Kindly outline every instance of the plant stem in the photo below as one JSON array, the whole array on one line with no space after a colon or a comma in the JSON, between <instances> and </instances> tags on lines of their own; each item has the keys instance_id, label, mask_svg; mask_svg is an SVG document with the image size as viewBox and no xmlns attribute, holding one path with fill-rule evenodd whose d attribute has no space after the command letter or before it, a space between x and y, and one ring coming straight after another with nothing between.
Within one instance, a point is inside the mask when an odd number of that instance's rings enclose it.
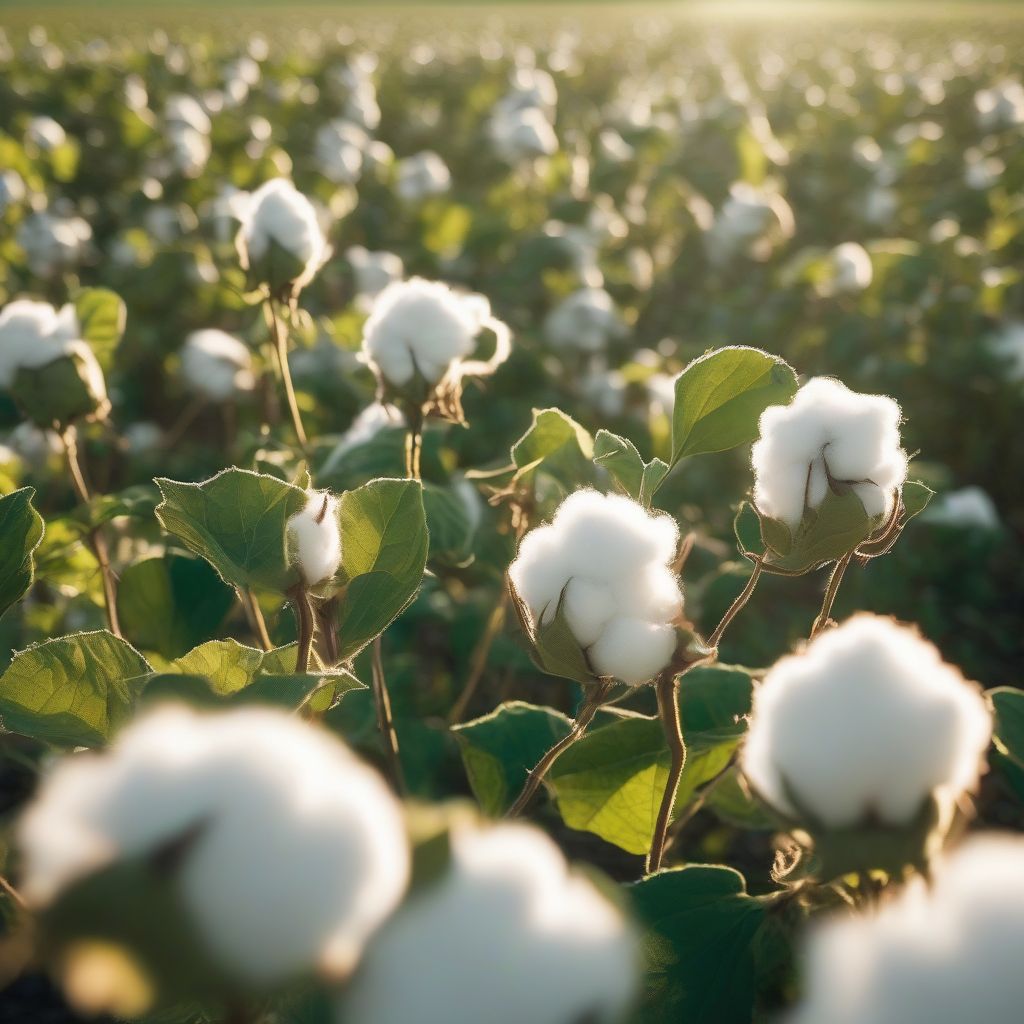
<instances>
[{"instance_id":1,"label":"plant stem","mask_svg":"<svg viewBox=\"0 0 1024 1024\"><path fill-rule=\"evenodd\" d=\"M754 568L746 585L731 605L708 639L708 647L717 648L725 631L734 619L747 603L754 592L763 570L763 563L761 559L755 559Z\"/></svg>"},{"instance_id":2,"label":"plant stem","mask_svg":"<svg viewBox=\"0 0 1024 1024\"><path fill-rule=\"evenodd\" d=\"M469 676L461 693L449 713L448 720L450 725L459 722L476 691L484 672L493 642L500 632L505 622L510 595L507 586L502 591L500 599L493 610L486 624L485 629L471 656Z\"/></svg>"},{"instance_id":3,"label":"plant stem","mask_svg":"<svg viewBox=\"0 0 1024 1024\"><path fill-rule=\"evenodd\" d=\"M398 791L403 794L407 791L401 762L398 737L393 718L390 700L383 668L381 636L377 636L373 643L372 654L372 680L379 727L385 748L393 781Z\"/></svg>"},{"instance_id":4,"label":"plant stem","mask_svg":"<svg viewBox=\"0 0 1024 1024\"><path fill-rule=\"evenodd\" d=\"M254 594L251 590L239 590L239 597L244 609L248 614L250 624L258 639L261 647L265 651L270 651L273 647L262 611Z\"/></svg>"},{"instance_id":5,"label":"plant stem","mask_svg":"<svg viewBox=\"0 0 1024 1024\"><path fill-rule=\"evenodd\" d=\"M613 684L606 679L591 687L587 697L578 712L569 733L561 740L549 749L530 773L523 788L518 797L508 810L505 816L511 818L519 816L537 791L547 774L560 756L582 737L611 688Z\"/></svg>"},{"instance_id":6,"label":"plant stem","mask_svg":"<svg viewBox=\"0 0 1024 1024\"><path fill-rule=\"evenodd\" d=\"M686 748L683 736L678 704L679 677L674 673L660 676L656 684L659 710L671 756L670 769L657 819L651 848L647 861L646 870L648 874L657 872L662 866L668 830L681 776L686 760Z\"/></svg>"},{"instance_id":7,"label":"plant stem","mask_svg":"<svg viewBox=\"0 0 1024 1024\"><path fill-rule=\"evenodd\" d=\"M407 479L421 480L421 462L424 419L422 408L417 408L408 415L408 429L405 446L406 475Z\"/></svg>"},{"instance_id":8,"label":"plant stem","mask_svg":"<svg viewBox=\"0 0 1024 1024\"><path fill-rule=\"evenodd\" d=\"M294 389L288 361L288 341L276 300L271 296L267 298L268 321L272 334L278 364L295 433L303 456L308 459L308 443Z\"/></svg>"},{"instance_id":9,"label":"plant stem","mask_svg":"<svg viewBox=\"0 0 1024 1024\"><path fill-rule=\"evenodd\" d=\"M28 907L24 899L12 884L2 875L0 875L0 891L4 892L20 912L27 912Z\"/></svg>"},{"instance_id":10,"label":"plant stem","mask_svg":"<svg viewBox=\"0 0 1024 1024\"><path fill-rule=\"evenodd\" d=\"M810 635L811 640L825 629L830 619L832 607L845 572L853 557L853 551L850 551L837 562L830 577L826 590L820 612L814 622Z\"/></svg>"},{"instance_id":11,"label":"plant stem","mask_svg":"<svg viewBox=\"0 0 1024 1024\"><path fill-rule=\"evenodd\" d=\"M109 551L105 537L98 526L89 531L88 540L100 568L107 619L110 632L122 639L116 604L116 581L110 564ZM77 440L77 430L75 426L68 426L61 434L69 469L77 496L82 503L88 506L91 501L91 494L85 479L79 459Z\"/></svg>"},{"instance_id":12,"label":"plant stem","mask_svg":"<svg viewBox=\"0 0 1024 1024\"><path fill-rule=\"evenodd\" d=\"M308 591L303 584L297 584L290 592L298 626L298 643L296 665L296 670L299 674L308 672L313 642L315 634L315 618Z\"/></svg>"},{"instance_id":13,"label":"plant stem","mask_svg":"<svg viewBox=\"0 0 1024 1024\"><path fill-rule=\"evenodd\" d=\"M337 623L337 598L331 598L320 603L317 608L317 618L318 632L321 639L321 646L323 659L327 667L335 667L340 659L340 652L338 644Z\"/></svg>"}]
</instances>

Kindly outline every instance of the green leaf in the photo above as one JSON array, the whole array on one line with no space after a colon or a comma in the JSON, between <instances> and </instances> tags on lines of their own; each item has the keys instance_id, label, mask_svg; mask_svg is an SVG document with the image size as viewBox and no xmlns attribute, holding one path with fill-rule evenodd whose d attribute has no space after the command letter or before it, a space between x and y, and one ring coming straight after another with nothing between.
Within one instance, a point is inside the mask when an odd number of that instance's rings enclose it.
<instances>
[{"instance_id":1,"label":"green leaf","mask_svg":"<svg viewBox=\"0 0 1024 1024\"><path fill-rule=\"evenodd\" d=\"M636 716L594 730L559 757L548 778L562 818L569 827L589 831L633 854L647 854L670 766L670 755L660 720ZM726 769L746 727L743 717L749 712L752 688L750 676L744 669L717 666L694 669L680 680L680 710L687 747L687 759L673 812L676 816L689 804L697 790Z\"/></svg>"},{"instance_id":2,"label":"green leaf","mask_svg":"<svg viewBox=\"0 0 1024 1024\"><path fill-rule=\"evenodd\" d=\"M110 406L105 394L97 389L93 374L79 351L73 351L38 367L21 366L18 370L11 391L18 405L32 422L44 429L52 428L56 423L61 430L82 418L103 418L109 411Z\"/></svg>"},{"instance_id":3,"label":"green leaf","mask_svg":"<svg viewBox=\"0 0 1024 1024\"><path fill-rule=\"evenodd\" d=\"M595 678L594 674L578 641L569 626L563 610L563 601L560 597L559 605L552 619L536 628L534 639L535 660L542 669L550 674L583 683L593 682Z\"/></svg>"},{"instance_id":4,"label":"green leaf","mask_svg":"<svg viewBox=\"0 0 1024 1024\"><path fill-rule=\"evenodd\" d=\"M131 645L104 630L52 639L15 654L11 664L0 678L0 713L5 729L62 746L101 746L129 718L135 694L151 671L149 664Z\"/></svg>"},{"instance_id":5,"label":"green leaf","mask_svg":"<svg viewBox=\"0 0 1024 1024\"><path fill-rule=\"evenodd\" d=\"M571 719L556 710L519 701L502 703L495 711L481 718L453 727L472 790L485 813L495 817L502 815L512 804L522 788L529 773L552 746L567 735L571 727Z\"/></svg>"},{"instance_id":6,"label":"green leaf","mask_svg":"<svg viewBox=\"0 0 1024 1024\"><path fill-rule=\"evenodd\" d=\"M636 447L627 439L603 429L596 433L594 440L594 462L605 467L619 486L626 494L635 499L639 497L643 482L645 463Z\"/></svg>"},{"instance_id":7,"label":"green leaf","mask_svg":"<svg viewBox=\"0 0 1024 1024\"><path fill-rule=\"evenodd\" d=\"M125 303L115 292L102 288L90 288L82 291L76 296L74 303L82 337L91 347L104 371L109 370L116 349L124 333L127 313Z\"/></svg>"},{"instance_id":8,"label":"green leaf","mask_svg":"<svg viewBox=\"0 0 1024 1024\"><path fill-rule=\"evenodd\" d=\"M0 497L0 616L27 593L33 582L35 573L34 554L44 535L44 521L31 503L36 491L30 487L26 487Z\"/></svg>"},{"instance_id":9,"label":"green leaf","mask_svg":"<svg viewBox=\"0 0 1024 1024\"><path fill-rule=\"evenodd\" d=\"M289 564L287 549L287 520L305 505L307 498L301 489L270 476L232 467L201 483L184 483L162 478L156 480L163 499L154 512L165 530L179 538L191 551L207 560L226 583L238 588L256 587L284 593L298 581L297 571Z\"/></svg>"},{"instance_id":10,"label":"green leaf","mask_svg":"<svg viewBox=\"0 0 1024 1024\"><path fill-rule=\"evenodd\" d=\"M902 499L904 512L902 518L904 523L924 511L935 492L924 484L918 481L907 481L902 487Z\"/></svg>"},{"instance_id":11,"label":"green leaf","mask_svg":"<svg viewBox=\"0 0 1024 1024\"><path fill-rule=\"evenodd\" d=\"M512 462L517 471L514 476L522 480L530 479L541 468L557 480L575 487L593 470L590 464L594 456L594 443L589 433L560 409L551 408L543 410L533 409L533 421L530 428L511 448Z\"/></svg>"},{"instance_id":12,"label":"green leaf","mask_svg":"<svg viewBox=\"0 0 1024 1024\"><path fill-rule=\"evenodd\" d=\"M121 575L117 597L119 619L126 638L141 650L154 651L169 660L177 657L216 634L235 599L233 591L223 584L214 569L204 560L170 552L163 557L146 559L129 566Z\"/></svg>"},{"instance_id":13,"label":"green leaf","mask_svg":"<svg viewBox=\"0 0 1024 1024\"><path fill-rule=\"evenodd\" d=\"M421 484L416 480L375 480L344 494L339 502L342 551L339 635L341 660L346 661L387 628L412 600L421 585L428 548L428 537Z\"/></svg>"},{"instance_id":14,"label":"green leaf","mask_svg":"<svg viewBox=\"0 0 1024 1024\"><path fill-rule=\"evenodd\" d=\"M671 467L661 459L655 458L645 465L640 494L638 499L642 505L649 508L655 493L669 472Z\"/></svg>"},{"instance_id":15,"label":"green leaf","mask_svg":"<svg viewBox=\"0 0 1024 1024\"><path fill-rule=\"evenodd\" d=\"M672 428L672 464L691 455L724 451L757 439L758 421L764 410L771 405L787 404L797 390L796 376L791 367L780 358L754 348L733 345L711 352L690 363L676 380Z\"/></svg>"},{"instance_id":16,"label":"green leaf","mask_svg":"<svg viewBox=\"0 0 1024 1024\"><path fill-rule=\"evenodd\" d=\"M987 692L986 696L992 706L994 719L993 734L993 742L996 750L1011 762L1018 769L1024 771L1024 691L1009 687L1000 687Z\"/></svg>"},{"instance_id":17,"label":"green leaf","mask_svg":"<svg viewBox=\"0 0 1024 1024\"><path fill-rule=\"evenodd\" d=\"M759 555L763 553L765 545L762 536L761 521L756 511L751 503L743 500L738 507L733 523L734 533L741 551Z\"/></svg>"},{"instance_id":18,"label":"green leaf","mask_svg":"<svg viewBox=\"0 0 1024 1024\"><path fill-rule=\"evenodd\" d=\"M204 677L209 681L214 692L223 695L234 693L250 685L268 657L275 652L265 653L261 650L243 645L232 639L210 641L202 644L172 662L170 668L174 673ZM291 670L295 669L295 650L294 645L291 649Z\"/></svg>"},{"instance_id":19,"label":"green leaf","mask_svg":"<svg viewBox=\"0 0 1024 1024\"><path fill-rule=\"evenodd\" d=\"M879 522L868 515L856 493L852 491L842 494L829 490L819 508L806 510L803 519L792 538L792 545L787 552L778 551L776 556L769 559L769 565L791 572L802 572L835 560L850 552L871 535ZM779 532L786 525L766 518L762 522L765 540L770 548L780 544L774 531Z\"/></svg>"},{"instance_id":20,"label":"green leaf","mask_svg":"<svg viewBox=\"0 0 1024 1024\"><path fill-rule=\"evenodd\" d=\"M465 500L453 487L444 487L432 484L424 484L423 498L428 529L430 558L435 562L451 565L463 564L471 556L475 527Z\"/></svg>"},{"instance_id":21,"label":"green leaf","mask_svg":"<svg viewBox=\"0 0 1024 1024\"><path fill-rule=\"evenodd\" d=\"M629 887L635 914L646 930L644 946L646 965L642 1020L647 1024L750 1024L755 1004L757 969L755 942L767 915L764 903L748 895L742 875L728 867L692 865L678 869L663 871Z\"/></svg>"}]
</instances>

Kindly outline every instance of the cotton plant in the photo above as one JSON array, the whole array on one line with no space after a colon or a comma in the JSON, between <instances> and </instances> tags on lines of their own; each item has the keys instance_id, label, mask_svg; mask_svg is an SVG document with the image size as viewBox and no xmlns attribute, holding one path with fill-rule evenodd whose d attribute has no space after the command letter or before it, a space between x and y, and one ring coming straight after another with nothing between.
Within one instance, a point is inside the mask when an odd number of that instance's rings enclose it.
<instances>
[{"instance_id":1,"label":"cotton plant","mask_svg":"<svg viewBox=\"0 0 1024 1024\"><path fill-rule=\"evenodd\" d=\"M282 711L259 707L206 714L173 703L148 712L121 733L105 752L68 756L49 773L18 824L16 838L22 855L22 896L43 920L44 949L71 993L89 993L88 973L101 971L113 945L144 979L142 1005L121 1005L118 1000L138 990L130 986L90 991L94 998L111 1000L81 1008L136 1016L147 1009L192 998L216 1002L261 995L293 979L315 972L340 981L354 970L368 941L402 899L410 873L408 842L400 808L383 781L338 739Z\"/></svg>"},{"instance_id":2,"label":"cotton plant","mask_svg":"<svg viewBox=\"0 0 1024 1024\"><path fill-rule=\"evenodd\" d=\"M817 870L826 881L848 873L883 870L897 876L913 868L926 871L948 835L956 809L965 807L964 798L975 790L992 729L991 715L981 692L914 630L888 618L861 613L810 641L806 647L774 664L755 693L751 718L739 765L752 791L779 816L801 844L813 850Z\"/></svg>"},{"instance_id":3,"label":"cotton plant","mask_svg":"<svg viewBox=\"0 0 1024 1024\"><path fill-rule=\"evenodd\" d=\"M337 1022L357 1020L366 1024L399 1024L414 1017L428 1024L475 1024L483 1020L512 1024L527 1020L541 1024L571 1024L583 1020L612 1024L623 1020L637 993L639 958L638 939L622 911L585 876L571 872L557 846L540 831L518 824L479 825L461 822L449 835L449 862L440 875L414 894L371 942L359 970L338 1003Z\"/></svg>"},{"instance_id":4,"label":"cotton plant","mask_svg":"<svg viewBox=\"0 0 1024 1024\"><path fill-rule=\"evenodd\" d=\"M16 235L17 242L23 251L30 270L36 276L43 279L53 279L63 271L77 267L87 257L92 239L92 228L84 218L75 214L44 209L34 212L23 220L19 226Z\"/></svg>"},{"instance_id":5,"label":"cotton plant","mask_svg":"<svg viewBox=\"0 0 1024 1024\"><path fill-rule=\"evenodd\" d=\"M449 168L440 155L432 151L422 151L396 161L394 190L402 201L411 204L420 203L430 198L443 195L451 190L451 176Z\"/></svg>"},{"instance_id":6,"label":"cotton plant","mask_svg":"<svg viewBox=\"0 0 1024 1024\"><path fill-rule=\"evenodd\" d=\"M991 496L982 488L975 486L968 486L941 494L932 501L922 515L923 522L966 530L974 530L988 533L999 531L1002 527L999 511Z\"/></svg>"},{"instance_id":7,"label":"cotton plant","mask_svg":"<svg viewBox=\"0 0 1024 1024\"><path fill-rule=\"evenodd\" d=\"M244 342L222 330L214 328L207 328L189 333L181 350L181 369L183 381L192 392L206 400L216 403L227 402L255 389L256 382L251 351Z\"/></svg>"},{"instance_id":8,"label":"cotton plant","mask_svg":"<svg viewBox=\"0 0 1024 1024\"><path fill-rule=\"evenodd\" d=\"M893 896L875 910L839 916L816 925L806 939L803 961L804 994L795 1011L784 1018L787 1024L957 1024L966 1020L1013 1020L1019 1013L1022 986L1017 953L1024 938L1024 844L1019 836L997 833L977 835L936 865L932 885L918 883Z\"/></svg>"},{"instance_id":9,"label":"cotton plant","mask_svg":"<svg viewBox=\"0 0 1024 1024\"><path fill-rule=\"evenodd\" d=\"M362 128L348 120L337 119L326 123L318 129L314 142L314 155L318 169L331 182L342 185L356 185L363 170L363 155L370 142L369 136Z\"/></svg>"},{"instance_id":10,"label":"cotton plant","mask_svg":"<svg viewBox=\"0 0 1024 1024\"><path fill-rule=\"evenodd\" d=\"M826 259L829 276L821 283L821 289L824 294L833 296L854 295L861 293L869 287L873 279L873 265L870 255L863 246L855 242L846 242L840 244L829 252Z\"/></svg>"},{"instance_id":11,"label":"cotton plant","mask_svg":"<svg viewBox=\"0 0 1024 1024\"><path fill-rule=\"evenodd\" d=\"M586 287L571 293L550 311L544 321L543 328L545 337L555 349L563 351L577 351L587 354L604 352L611 342L625 336L626 328L610 294L603 287Z\"/></svg>"},{"instance_id":12,"label":"cotton plant","mask_svg":"<svg viewBox=\"0 0 1024 1024\"><path fill-rule=\"evenodd\" d=\"M348 247L344 254L354 273L357 304L367 312L371 311L374 302L379 294L389 285L402 280L405 275L405 268L401 257L395 253L387 251L372 251L360 245Z\"/></svg>"},{"instance_id":13,"label":"cotton plant","mask_svg":"<svg viewBox=\"0 0 1024 1024\"><path fill-rule=\"evenodd\" d=\"M738 181L731 188L728 197L716 213L713 222L704 237L707 252L712 265L724 267L740 256L749 254L757 258L765 258L776 244L788 240L794 234L795 226L792 209L780 193Z\"/></svg>"}]
</instances>

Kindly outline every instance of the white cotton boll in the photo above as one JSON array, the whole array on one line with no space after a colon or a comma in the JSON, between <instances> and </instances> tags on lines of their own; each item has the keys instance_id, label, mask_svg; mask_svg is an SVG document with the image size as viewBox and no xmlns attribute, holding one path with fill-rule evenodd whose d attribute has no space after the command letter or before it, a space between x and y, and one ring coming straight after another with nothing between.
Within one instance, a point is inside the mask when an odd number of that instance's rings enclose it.
<instances>
[{"instance_id":1,"label":"white cotton boll","mask_svg":"<svg viewBox=\"0 0 1024 1024\"><path fill-rule=\"evenodd\" d=\"M424 151L401 160L397 163L395 189L399 197L406 202L418 202L430 197L444 194L449 191L451 184L451 177L449 169L443 160L436 152Z\"/></svg>"},{"instance_id":2,"label":"white cotton boll","mask_svg":"<svg viewBox=\"0 0 1024 1024\"><path fill-rule=\"evenodd\" d=\"M57 121L47 116L36 116L31 119L25 131L25 142L44 152L50 152L66 142L66 134L64 129Z\"/></svg>"},{"instance_id":3,"label":"white cotton boll","mask_svg":"<svg viewBox=\"0 0 1024 1024\"><path fill-rule=\"evenodd\" d=\"M212 124L208 114L194 97L183 94L175 94L167 98L165 106L165 119L170 126L179 125L184 126L203 135L209 135L212 128Z\"/></svg>"},{"instance_id":4,"label":"white cotton boll","mask_svg":"<svg viewBox=\"0 0 1024 1024\"><path fill-rule=\"evenodd\" d=\"M618 609L613 589L608 583L590 580L582 576L572 576L565 589L564 612L568 625L581 647L589 647L599 639Z\"/></svg>"},{"instance_id":5,"label":"white cotton boll","mask_svg":"<svg viewBox=\"0 0 1024 1024\"><path fill-rule=\"evenodd\" d=\"M611 295L601 287L582 288L568 296L546 316L543 326L545 337L554 347L564 349L575 349L585 352L596 352L604 350L610 341L622 336L624 328Z\"/></svg>"},{"instance_id":6,"label":"white cotton boll","mask_svg":"<svg viewBox=\"0 0 1024 1024\"><path fill-rule=\"evenodd\" d=\"M712 225L704 236L710 259L715 263L721 264L750 249L753 244L774 229L784 238L793 234L793 217L791 209L780 195L763 190L744 182L737 182L731 187L729 196L715 215Z\"/></svg>"},{"instance_id":7,"label":"white cotton boll","mask_svg":"<svg viewBox=\"0 0 1024 1024\"><path fill-rule=\"evenodd\" d=\"M4 214L9 207L21 203L26 195L26 188L23 178L13 169L0 170L0 215Z\"/></svg>"},{"instance_id":8,"label":"white cotton boll","mask_svg":"<svg viewBox=\"0 0 1024 1024\"><path fill-rule=\"evenodd\" d=\"M505 824L488 827L457 826L451 837L452 864L447 874L411 899L370 944L363 964L347 993L339 1000L337 1020L373 1024L405 1024L412 1019L424 1024L575 1024L582 1021L610 1024L623 1018L637 989L639 963L637 939L624 917L588 879L570 873L560 851L542 832L522 825Z\"/></svg>"},{"instance_id":9,"label":"white cotton boll","mask_svg":"<svg viewBox=\"0 0 1024 1024\"><path fill-rule=\"evenodd\" d=\"M172 164L179 173L188 178L195 178L200 176L205 168L212 151L212 145L208 136L186 125L174 124L169 127L167 136Z\"/></svg>"},{"instance_id":10,"label":"white cotton boll","mask_svg":"<svg viewBox=\"0 0 1024 1024\"><path fill-rule=\"evenodd\" d=\"M36 276L47 278L54 276L58 271L77 264L86 253L88 243L92 237L91 227L82 217L74 216L65 217L43 210L34 213L23 221L18 228L17 241L25 253L31 270Z\"/></svg>"},{"instance_id":11,"label":"white cotton boll","mask_svg":"<svg viewBox=\"0 0 1024 1024\"><path fill-rule=\"evenodd\" d=\"M755 476L754 501L761 512L794 528L801 522L806 508L817 508L827 495L827 472L837 481L852 487L871 517L891 513L896 493L906 478L907 455L900 447L900 409L896 402L885 396L858 394L831 378L814 378L802 387L788 406L768 407L759 421L760 437L751 450Z\"/></svg>"},{"instance_id":12,"label":"white cotton boll","mask_svg":"<svg viewBox=\"0 0 1024 1024\"><path fill-rule=\"evenodd\" d=\"M899 210L900 201L897 193L891 188L879 185L871 188L864 197L860 209L861 214L864 220L871 225L888 227L896 216Z\"/></svg>"},{"instance_id":13,"label":"white cotton boll","mask_svg":"<svg viewBox=\"0 0 1024 1024\"><path fill-rule=\"evenodd\" d=\"M980 126L986 129L997 129L1017 125L1024 123L1024 84L1015 80L987 89L981 90L975 94L974 102Z\"/></svg>"},{"instance_id":14,"label":"white cotton boll","mask_svg":"<svg viewBox=\"0 0 1024 1024\"><path fill-rule=\"evenodd\" d=\"M558 148L558 140L553 127L542 110L530 107L494 115L490 124L490 133L499 157L508 164L554 154Z\"/></svg>"},{"instance_id":15,"label":"white cotton boll","mask_svg":"<svg viewBox=\"0 0 1024 1024\"><path fill-rule=\"evenodd\" d=\"M256 382L253 370L251 353L245 344L238 339L218 329L210 328L193 332L187 337L181 353L181 362L184 379L193 390L212 401L226 401L239 393L253 390Z\"/></svg>"},{"instance_id":16,"label":"white cotton boll","mask_svg":"<svg viewBox=\"0 0 1024 1024\"><path fill-rule=\"evenodd\" d=\"M476 346L476 339L489 315L489 305L484 297L459 294L443 283L413 278L407 281L392 283L380 293L364 326L363 351L367 359L390 384L400 387L411 382L417 372L429 384L438 384L459 360L471 354Z\"/></svg>"},{"instance_id":17,"label":"white cotton boll","mask_svg":"<svg viewBox=\"0 0 1024 1024\"><path fill-rule=\"evenodd\" d=\"M0 388L10 389L20 368L37 369L71 352L73 345L79 340L80 330L74 306L68 304L58 310L47 303L26 299L9 302L0 312Z\"/></svg>"},{"instance_id":18,"label":"white cotton boll","mask_svg":"<svg viewBox=\"0 0 1024 1024\"><path fill-rule=\"evenodd\" d=\"M166 705L129 726L105 753L67 758L45 781L18 826L18 841L23 854L24 894L34 905L45 906L68 884L118 859L156 853L164 845L196 829L172 877L184 907L219 965L245 983L271 984L318 967L351 968L365 941L397 904L408 882L409 860L400 808L382 781L333 737L285 713L252 708L212 716Z\"/></svg>"},{"instance_id":19,"label":"white cotton boll","mask_svg":"<svg viewBox=\"0 0 1024 1024\"><path fill-rule=\"evenodd\" d=\"M966 529L989 531L999 530L1001 524L999 513L991 497L979 487L969 486L942 495L931 501L922 516L926 522Z\"/></svg>"},{"instance_id":20,"label":"white cotton boll","mask_svg":"<svg viewBox=\"0 0 1024 1024\"><path fill-rule=\"evenodd\" d=\"M873 267L870 255L862 246L854 242L847 242L836 247L831 253L829 258L832 266L832 278L829 284L829 293L834 294L853 294L864 290L870 285L873 277Z\"/></svg>"},{"instance_id":21,"label":"white cotton boll","mask_svg":"<svg viewBox=\"0 0 1024 1024\"><path fill-rule=\"evenodd\" d=\"M1006 364L1006 380L1016 383L1024 381L1024 321L1008 321L991 337L987 340L987 346L992 353Z\"/></svg>"},{"instance_id":22,"label":"white cotton boll","mask_svg":"<svg viewBox=\"0 0 1024 1024\"><path fill-rule=\"evenodd\" d=\"M314 143L314 155L321 173L331 181L340 184L355 185L358 181L363 169L363 154L369 143L369 138L364 130L348 121L334 120L321 126L316 135Z\"/></svg>"},{"instance_id":23,"label":"white cotton boll","mask_svg":"<svg viewBox=\"0 0 1024 1024\"><path fill-rule=\"evenodd\" d=\"M622 616L612 619L600 637L589 650L589 658L597 675L614 677L631 686L643 684L657 676L670 662L677 643L676 633L672 626L642 619Z\"/></svg>"},{"instance_id":24,"label":"white cotton boll","mask_svg":"<svg viewBox=\"0 0 1024 1024\"><path fill-rule=\"evenodd\" d=\"M404 265L400 256L386 251L370 251L362 246L351 246L344 254L354 270L358 299L361 304L372 307L372 301L389 285L402 279L404 275Z\"/></svg>"},{"instance_id":25,"label":"white cotton boll","mask_svg":"<svg viewBox=\"0 0 1024 1024\"><path fill-rule=\"evenodd\" d=\"M819 823L836 828L854 826L875 816L889 826L907 825L933 794L943 806L977 785L981 759L991 736L991 717L981 694L953 667L943 662L936 648L913 631L885 618L862 613L811 641L800 653L782 659L771 669L755 693L752 717L741 757L742 770L756 791L779 811L800 818L788 794Z\"/></svg>"},{"instance_id":26,"label":"white cotton boll","mask_svg":"<svg viewBox=\"0 0 1024 1024\"><path fill-rule=\"evenodd\" d=\"M1019 836L993 834L975 837L937 866L931 888L919 881L904 888L872 912L831 917L809 933L804 958L804 997L798 1009L787 1019L790 1024L959 1024L965 1021L1008 1021L1018 1019L1022 995L1019 953L1024 939L1024 843Z\"/></svg>"},{"instance_id":27,"label":"white cotton boll","mask_svg":"<svg viewBox=\"0 0 1024 1024\"><path fill-rule=\"evenodd\" d=\"M507 572L520 599L526 604L536 623L549 621L555 614L561 596L571 576L565 561L560 533L551 526L540 526L527 533L520 543L517 556Z\"/></svg>"},{"instance_id":28,"label":"white cotton boll","mask_svg":"<svg viewBox=\"0 0 1024 1024\"><path fill-rule=\"evenodd\" d=\"M326 491L309 490L306 506L288 519L289 535L295 543L295 558L306 585L314 586L333 578L340 566L342 553L340 530L338 520L338 499Z\"/></svg>"}]
</instances>

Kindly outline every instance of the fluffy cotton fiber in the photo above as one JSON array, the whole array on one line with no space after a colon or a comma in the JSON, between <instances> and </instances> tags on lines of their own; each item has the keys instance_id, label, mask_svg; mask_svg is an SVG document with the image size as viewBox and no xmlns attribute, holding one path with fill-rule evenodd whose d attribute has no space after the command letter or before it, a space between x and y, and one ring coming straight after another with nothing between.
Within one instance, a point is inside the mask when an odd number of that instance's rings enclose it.
<instances>
[{"instance_id":1,"label":"fluffy cotton fiber","mask_svg":"<svg viewBox=\"0 0 1024 1024\"><path fill-rule=\"evenodd\" d=\"M17 836L23 856L22 892L33 906L46 906L70 883L121 858L145 855L197 829L174 875L184 907L220 967L247 983L268 984L317 967L351 968L367 938L402 898L409 874L409 855L400 808L383 782L334 737L282 712L256 708L204 715L179 706L165 706L141 718L120 735L106 753L67 757L44 781L36 799L20 821Z\"/></svg>"},{"instance_id":2,"label":"fluffy cotton fiber","mask_svg":"<svg viewBox=\"0 0 1024 1024\"><path fill-rule=\"evenodd\" d=\"M8 304L0 312L0 388L9 389L21 368L35 369L71 353L74 343L80 339L80 330L74 307L69 304L58 310L47 303L21 298Z\"/></svg>"},{"instance_id":3,"label":"fluffy cotton fiber","mask_svg":"<svg viewBox=\"0 0 1024 1024\"><path fill-rule=\"evenodd\" d=\"M288 520L289 535L294 543L296 562L307 586L313 586L331 579L337 571L341 561L341 539L338 518L338 499L326 491L309 490L307 505Z\"/></svg>"},{"instance_id":4,"label":"fluffy cotton fiber","mask_svg":"<svg viewBox=\"0 0 1024 1024\"><path fill-rule=\"evenodd\" d=\"M256 382L252 367L251 353L243 342L221 330L211 328L193 332L187 337L181 352L182 373L187 384L198 394L217 402L229 400L239 392L252 391Z\"/></svg>"},{"instance_id":5,"label":"fluffy cotton fiber","mask_svg":"<svg viewBox=\"0 0 1024 1024\"><path fill-rule=\"evenodd\" d=\"M609 1022L621 1019L636 989L638 962L636 939L620 912L587 879L571 874L559 850L545 835L524 825L501 825L485 828L462 826L452 834L452 864L448 874L413 898L370 944L366 957L347 997L340 1002L338 1020L374 1024L404 1024L413 1019L425 1024L572 1024L584 1021Z\"/></svg>"},{"instance_id":6,"label":"fluffy cotton fiber","mask_svg":"<svg viewBox=\"0 0 1024 1024\"><path fill-rule=\"evenodd\" d=\"M909 823L932 794L945 806L977 784L981 760L991 734L991 717L981 694L957 669L943 662L937 649L914 631L885 618L862 613L813 640L804 650L775 664L755 693L752 718L741 757L742 771L757 792L776 809L799 820L801 816L788 794L817 822L835 828L856 825L871 817L893 826Z\"/></svg>"},{"instance_id":7,"label":"fluffy cotton fiber","mask_svg":"<svg viewBox=\"0 0 1024 1024\"><path fill-rule=\"evenodd\" d=\"M869 516L887 516L892 510L896 495L906 478L907 456L900 446L900 407L887 396L857 394L831 378L814 378L802 387L788 406L772 406L765 410L760 419L760 439L753 445L752 460L755 476L754 501L761 513L796 528L807 510L819 507L828 493L831 478L835 485L852 488Z\"/></svg>"},{"instance_id":8,"label":"fluffy cotton fiber","mask_svg":"<svg viewBox=\"0 0 1024 1024\"><path fill-rule=\"evenodd\" d=\"M675 623L682 614L683 597L678 580L670 568L678 545L678 526L668 515L652 514L629 498L582 489L569 496L559 508L551 524L534 529L525 536L508 573L519 596L526 605L536 625L548 622L555 616L564 591L564 612L570 629L586 653L596 674L614 677L634 686L649 681L668 665L676 646Z\"/></svg>"},{"instance_id":9,"label":"fluffy cotton fiber","mask_svg":"<svg viewBox=\"0 0 1024 1024\"><path fill-rule=\"evenodd\" d=\"M1024 840L1006 835L974 838L937 869L931 890L922 883L911 885L872 915L836 917L811 933L805 960L805 999L789 1024L963 1024L967 1021L1018 1021L1024 994L1019 952L1024 945Z\"/></svg>"}]
</instances>

